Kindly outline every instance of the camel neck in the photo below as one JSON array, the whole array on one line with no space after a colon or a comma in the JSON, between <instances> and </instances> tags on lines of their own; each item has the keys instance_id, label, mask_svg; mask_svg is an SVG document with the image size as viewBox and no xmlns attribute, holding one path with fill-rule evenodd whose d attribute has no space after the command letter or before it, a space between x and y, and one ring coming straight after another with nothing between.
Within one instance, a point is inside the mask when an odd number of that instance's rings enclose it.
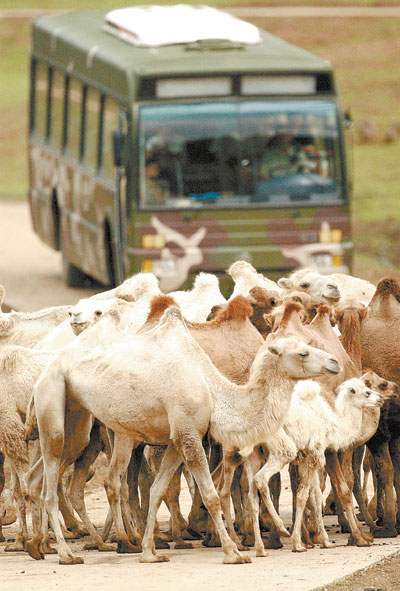
<instances>
[{"instance_id":1,"label":"camel neck","mask_svg":"<svg viewBox=\"0 0 400 591\"><path fill-rule=\"evenodd\" d=\"M212 388L212 394L214 401L214 407L211 417L211 433L218 442L230 447L242 448L264 442L281 426L288 411L295 380L282 376L278 371L275 363L271 362L268 367L258 367L252 370L249 381L246 385L232 388L226 383L216 388Z\"/></svg>"}]
</instances>

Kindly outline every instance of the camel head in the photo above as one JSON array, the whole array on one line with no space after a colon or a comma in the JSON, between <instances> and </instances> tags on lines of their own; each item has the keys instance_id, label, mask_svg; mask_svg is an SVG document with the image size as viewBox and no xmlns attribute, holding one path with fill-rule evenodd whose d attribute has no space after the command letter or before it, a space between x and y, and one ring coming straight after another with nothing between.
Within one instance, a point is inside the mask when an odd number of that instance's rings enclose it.
<instances>
[{"instance_id":1,"label":"camel head","mask_svg":"<svg viewBox=\"0 0 400 591\"><path fill-rule=\"evenodd\" d=\"M79 335L84 330L99 320L105 312L109 311L115 302L115 299L109 299L99 300L90 298L86 298L80 300L76 305L70 308L69 313L70 325L75 335Z\"/></svg>"},{"instance_id":2,"label":"camel head","mask_svg":"<svg viewBox=\"0 0 400 591\"><path fill-rule=\"evenodd\" d=\"M315 377L324 374L337 375L342 369L336 357L322 350L308 345L296 337L280 337L273 344L268 346L267 350L271 355L278 368L278 371L284 375L297 379L301 379Z\"/></svg>"},{"instance_id":3,"label":"camel head","mask_svg":"<svg viewBox=\"0 0 400 591\"><path fill-rule=\"evenodd\" d=\"M400 389L398 385L394 382L382 378L376 373L372 369L367 369L361 378L362 380L368 388L375 390L380 393L381 396L384 400L395 399L400 403Z\"/></svg>"},{"instance_id":4,"label":"camel head","mask_svg":"<svg viewBox=\"0 0 400 591\"><path fill-rule=\"evenodd\" d=\"M338 386L336 390L337 396L335 403L335 407L338 412L344 412L350 403L354 406L359 408L370 407L382 407L384 400L380 394L380 393L368 387L361 378L351 378Z\"/></svg>"},{"instance_id":5,"label":"camel head","mask_svg":"<svg viewBox=\"0 0 400 591\"><path fill-rule=\"evenodd\" d=\"M289 278L284 277L278 280L278 284L285 292L298 291L304 291L319 301L324 303L333 304L339 301L340 297L340 292L337 284L330 278L310 269L303 269L294 272Z\"/></svg>"}]
</instances>

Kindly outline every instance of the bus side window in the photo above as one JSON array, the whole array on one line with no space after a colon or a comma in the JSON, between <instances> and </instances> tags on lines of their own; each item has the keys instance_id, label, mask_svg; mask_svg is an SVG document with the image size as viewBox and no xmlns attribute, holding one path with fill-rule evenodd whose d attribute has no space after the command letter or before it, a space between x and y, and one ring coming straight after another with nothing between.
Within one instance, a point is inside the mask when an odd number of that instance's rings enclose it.
<instances>
[{"instance_id":1,"label":"bus side window","mask_svg":"<svg viewBox=\"0 0 400 591\"><path fill-rule=\"evenodd\" d=\"M68 100L67 135L66 146L68 154L73 158L80 161L81 130L82 126L82 110L83 88L81 83L76 79L71 77L69 85Z\"/></svg>"},{"instance_id":2,"label":"bus side window","mask_svg":"<svg viewBox=\"0 0 400 591\"><path fill-rule=\"evenodd\" d=\"M111 180L115 180L115 168L113 152L113 132L118 129L119 104L113 99L109 97L105 97L103 115L102 150L101 148L102 156L101 167L104 175Z\"/></svg>"},{"instance_id":3,"label":"bus side window","mask_svg":"<svg viewBox=\"0 0 400 591\"><path fill-rule=\"evenodd\" d=\"M36 62L35 67L35 83L34 106L33 128L35 136L39 139L46 140L47 128L48 98L49 70L46 64L40 62Z\"/></svg>"},{"instance_id":4,"label":"bus side window","mask_svg":"<svg viewBox=\"0 0 400 591\"><path fill-rule=\"evenodd\" d=\"M64 146L64 111L66 83L64 73L55 69L53 71L51 87L51 112L50 135L50 140L54 147L63 150Z\"/></svg>"},{"instance_id":5,"label":"bus side window","mask_svg":"<svg viewBox=\"0 0 400 591\"><path fill-rule=\"evenodd\" d=\"M99 127L100 119L100 92L93 88L88 87L86 92L85 109L85 120L84 143L84 158L87 165L93 170L97 170L98 166L98 142L100 126Z\"/></svg>"}]
</instances>

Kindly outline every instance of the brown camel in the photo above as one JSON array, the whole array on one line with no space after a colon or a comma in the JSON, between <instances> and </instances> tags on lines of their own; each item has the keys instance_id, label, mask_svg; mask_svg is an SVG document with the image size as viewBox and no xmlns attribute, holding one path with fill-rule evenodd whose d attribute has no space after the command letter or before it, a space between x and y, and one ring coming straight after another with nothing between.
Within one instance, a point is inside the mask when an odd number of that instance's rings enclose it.
<instances>
[{"instance_id":1,"label":"brown camel","mask_svg":"<svg viewBox=\"0 0 400 591\"><path fill-rule=\"evenodd\" d=\"M366 316L362 323L361 330L361 348L363 365L370 367L385 379L393 381L400 386L400 282L396 278L386 277L379 282L375 292L367 308ZM382 526L381 535L396 537L400 527L400 404L398 400L392 400L385 405L376 435L368 443L368 447L373 456L378 488L378 504L377 508L378 524ZM397 503L397 516L393 489L393 485L396 491Z\"/></svg>"}]
</instances>

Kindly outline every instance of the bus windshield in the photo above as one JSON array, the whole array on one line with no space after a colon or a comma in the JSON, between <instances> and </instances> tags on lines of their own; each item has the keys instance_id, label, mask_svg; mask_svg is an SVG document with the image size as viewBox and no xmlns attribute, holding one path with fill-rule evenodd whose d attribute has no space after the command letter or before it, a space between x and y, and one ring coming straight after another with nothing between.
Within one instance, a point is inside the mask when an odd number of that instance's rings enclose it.
<instances>
[{"instance_id":1,"label":"bus windshield","mask_svg":"<svg viewBox=\"0 0 400 591\"><path fill-rule=\"evenodd\" d=\"M314 204L331 202L342 198L342 183L336 105L329 101L277 101L249 100L241 101L142 106L140 110L140 177L139 206L143 209L246 207L261 205L287 205L295 203Z\"/></svg>"}]
</instances>

